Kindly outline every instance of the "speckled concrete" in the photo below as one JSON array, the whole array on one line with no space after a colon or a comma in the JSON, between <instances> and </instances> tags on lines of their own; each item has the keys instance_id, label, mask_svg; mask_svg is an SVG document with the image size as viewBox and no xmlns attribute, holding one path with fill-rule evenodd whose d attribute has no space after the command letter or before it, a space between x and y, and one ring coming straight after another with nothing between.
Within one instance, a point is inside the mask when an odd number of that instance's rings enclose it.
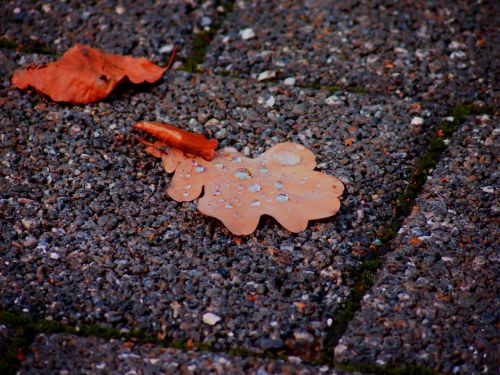
<instances>
[{"instance_id":1,"label":"speckled concrete","mask_svg":"<svg viewBox=\"0 0 500 375\"><path fill-rule=\"evenodd\" d=\"M393 215L391 202L402 192L430 128L441 120L438 107L416 108L413 101L339 92L334 94L316 90L264 85L216 77L170 73L162 83L153 87L123 88L101 103L80 107L53 103L38 94L10 89L2 90L2 168L3 258L0 268L1 307L65 321L102 323L121 328L136 328L209 343L220 351L236 345L254 350L290 348L314 352L335 316L335 311L349 293L350 283L362 260L378 240L378 235ZM240 238L231 235L219 221L199 214L195 202L180 204L168 198L165 191L170 179L157 160L146 154L130 132L132 123L141 120L171 121L184 128L202 132L219 140L220 147L232 146L249 155L258 155L274 144L288 140L308 146L317 156L320 169L341 179L346 187L340 212L335 217L311 223L306 231L294 235L281 228L272 218L263 218L255 234ZM214 327L203 322L202 316L210 311L222 319ZM414 124L417 116L424 123Z\"/></svg>"},{"instance_id":2,"label":"speckled concrete","mask_svg":"<svg viewBox=\"0 0 500 375\"><path fill-rule=\"evenodd\" d=\"M283 81L288 78L301 85L341 86L404 97L408 96L429 100L439 100L450 105L462 101L484 100L498 103L498 72L499 50L498 25L492 16L500 10L496 1L457 1L435 0L430 1L354 0L291 0L276 2L262 0L238 1L236 10L227 18L211 46L203 67L208 71L243 77L263 78L262 73L269 72L271 77Z\"/></svg>"},{"instance_id":3,"label":"speckled concrete","mask_svg":"<svg viewBox=\"0 0 500 375\"><path fill-rule=\"evenodd\" d=\"M166 0L150 2L129 2L105 1L93 2L69 1L7 0L0 3L0 36L29 47L46 48L61 53L65 51L76 43L87 44L113 53L143 56L157 63L167 63L173 45L178 47L177 62L192 54L192 42L194 34L204 30L210 30L221 19L225 8L217 1L180 1Z\"/></svg>"},{"instance_id":4,"label":"speckled concrete","mask_svg":"<svg viewBox=\"0 0 500 375\"><path fill-rule=\"evenodd\" d=\"M499 117L481 116L464 125L454 138L449 150L428 181L411 215L405 222L395 243L395 250L387 256L386 264L378 276L374 289L364 297L361 310L350 324L348 330L335 349L337 360L355 362L385 364L418 363L445 373L462 374L482 373L497 374L499 369L498 344L499 294L500 277L498 271L500 262L498 224L500 206L498 156L495 152L498 147Z\"/></svg>"}]
</instances>

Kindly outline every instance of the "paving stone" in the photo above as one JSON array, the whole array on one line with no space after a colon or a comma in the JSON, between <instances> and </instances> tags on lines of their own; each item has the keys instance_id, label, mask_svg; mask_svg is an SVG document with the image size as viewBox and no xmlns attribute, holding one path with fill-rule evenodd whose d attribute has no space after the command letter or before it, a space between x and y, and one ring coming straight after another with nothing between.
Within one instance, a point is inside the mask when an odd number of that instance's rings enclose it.
<instances>
[{"instance_id":1,"label":"paving stone","mask_svg":"<svg viewBox=\"0 0 500 375\"><path fill-rule=\"evenodd\" d=\"M79 107L53 103L39 94L6 88L1 93L1 191L2 233L0 273L0 307L74 323L98 323L126 329L138 329L208 343L217 351L240 345L250 350L277 349L287 346L315 352L338 308L348 294L353 274L392 215L391 203L402 192L432 126L441 121L437 106L419 109L412 100L338 92L334 94L308 89L272 86L216 77L171 73L158 86L123 87L103 102ZM132 123L142 120L169 121L182 127L219 137L220 147L232 146L254 157L280 141L296 141L312 149L318 157L319 169L339 177L346 185L340 212L333 218L312 222L301 234L290 234L270 218L264 218L252 236L234 237L218 221L200 214L195 202L179 204L165 195L170 178L156 159L144 153L143 148L130 133ZM211 312L222 319L212 326L204 323L202 317ZM424 118L423 125L410 125L414 117ZM274 106L265 107L273 96Z\"/></svg>"},{"instance_id":2,"label":"paving stone","mask_svg":"<svg viewBox=\"0 0 500 375\"><path fill-rule=\"evenodd\" d=\"M499 368L498 345L499 294L499 247L498 222L500 207L498 156L495 152L498 147L498 117L481 116L463 126L426 184L411 216L407 218L395 243L395 250L388 255L383 270L379 273L374 289L362 300L362 307L336 348L336 360L385 364L417 363L445 373L463 374L480 373L497 374Z\"/></svg>"},{"instance_id":3,"label":"paving stone","mask_svg":"<svg viewBox=\"0 0 500 375\"><path fill-rule=\"evenodd\" d=\"M15 0L11 1L6 0L0 3L0 36L28 46L43 47L62 53L77 43L87 44L118 54L131 54L137 56L144 56L158 63L167 63L173 45L178 46L178 61L191 54L193 35L219 21L225 8L218 6L216 1L179 1L165 0L150 2L135 2L127 3L111 1L83 2L74 0L64 1Z\"/></svg>"},{"instance_id":4,"label":"paving stone","mask_svg":"<svg viewBox=\"0 0 500 375\"><path fill-rule=\"evenodd\" d=\"M225 21L211 45L204 66L206 70L224 74L258 78L264 72L272 72L274 79L281 80L292 78L300 85L311 85L352 87L373 92L416 97L429 100L468 101L479 99L498 103L498 63L499 59L497 23L493 15L499 11L498 1L450 1L436 0L428 1L368 0L291 0L280 2L252 0L237 2L235 9Z\"/></svg>"},{"instance_id":5,"label":"paving stone","mask_svg":"<svg viewBox=\"0 0 500 375\"><path fill-rule=\"evenodd\" d=\"M48 336L40 335L35 339L27 359L23 364L19 374L69 373L90 374L112 373L129 374L265 374L321 374L340 375L344 373L325 367L319 367L302 364L298 358L292 357L287 360L281 360L235 357L220 353L185 351L149 345L142 345L116 340L107 341L99 338L87 338L58 334Z\"/></svg>"}]
</instances>

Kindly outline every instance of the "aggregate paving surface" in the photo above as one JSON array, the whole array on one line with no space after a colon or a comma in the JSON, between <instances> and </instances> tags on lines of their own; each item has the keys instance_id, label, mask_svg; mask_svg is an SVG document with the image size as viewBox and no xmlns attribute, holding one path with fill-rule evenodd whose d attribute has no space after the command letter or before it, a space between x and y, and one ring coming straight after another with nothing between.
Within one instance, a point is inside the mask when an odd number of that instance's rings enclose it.
<instances>
[{"instance_id":1,"label":"aggregate paving surface","mask_svg":"<svg viewBox=\"0 0 500 375\"><path fill-rule=\"evenodd\" d=\"M6 87L0 92L1 185L2 239L0 247L0 308L76 323L102 323L119 328L138 329L206 343L216 350L239 346L252 350L290 348L314 352L334 317L336 309L348 294L352 275L392 215L391 203L403 189L431 128L441 121L438 107L419 108L410 100L339 92L334 95L320 91L259 84L223 78L172 73L157 86L120 89L104 102L80 107L53 103L33 92L22 92ZM333 218L312 222L306 231L296 235L283 230L273 219L264 218L254 235L239 238L231 235L218 221L204 216L196 210L196 202L179 204L168 198L165 192L170 179L157 160L146 154L130 132L131 125L140 120L168 121L219 139L220 147L231 146L251 156L258 155L274 144L286 140L302 143L317 155L319 169L340 178L346 187L340 212ZM39 56L8 52L13 61L37 62ZM221 318L213 327L202 320L209 311Z\"/></svg>"},{"instance_id":2,"label":"aggregate paving surface","mask_svg":"<svg viewBox=\"0 0 500 375\"><path fill-rule=\"evenodd\" d=\"M117 54L131 54L138 57L143 56L155 62L165 64L174 45L178 47L177 62L191 54L193 34L212 27L222 18L224 8L215 1L184 1L166 0L146 2L131 2L127 3L111 1L83 2L74 0L66 1L56 1L18 0L0 2L0 37L6 38L30 47L51 49L61 53L77 43L86 44Z\"/></svg>"},{"instance_id":3,"label":"aggregate paving surface","mask_svg":"<svg viewBox=\"0 0 500 375\"><path fill-rule=\"evenodd\" d=\"M396 241L396 249L387 256L387 263L379 274L373 290L362 300L362 307L335 349L336 360L380 364L417 363L443 372L457 374L486 373L497 374L499 369L499 293L500 278L498 273L500 258L498 229L500 206L498 158L498 117L481 116L463 126L427 183L411 215L407 219Z\"/></svg>"},{"instance_id":4,"label":"aggregate paving surface","mask_svg":"<svg viewBox=\"0 0 500 375\"><path fill-rule=\"evenodd\" d=\"M240 374L317 374L340 375L344 373L324 367L316 367L300 363L300 359L292 357L286 361L265 359L235 357L220 353L183 351L158 347L151 345L139 345L129 342L114 340L109 341L95 338L86 338L57 334L48 336L42 335L37 336L28 356L21 369L20 374L66 373L91 374L106 374L110 373L129 374Z\"/></svg>"},{"instance_id":5,"label":"aggregate paving surface","mask_svg":"<svg viewBox=\"0 0 500 375\"><path fill-rule=\"evenodd\" d=\"M498 21L493 18L500 10L499 3L494 1L445 1L311 0L292 0L280 2L254 0L237 2L234 10L226 19L210 47L203 67L208 71L243 77L265 78L261 74L280 80L290 79L301 85L311 85L353 87L358 90L441 101L448 104L479 99L498 104L499 44Z\"/></svg>"}]
</instances>

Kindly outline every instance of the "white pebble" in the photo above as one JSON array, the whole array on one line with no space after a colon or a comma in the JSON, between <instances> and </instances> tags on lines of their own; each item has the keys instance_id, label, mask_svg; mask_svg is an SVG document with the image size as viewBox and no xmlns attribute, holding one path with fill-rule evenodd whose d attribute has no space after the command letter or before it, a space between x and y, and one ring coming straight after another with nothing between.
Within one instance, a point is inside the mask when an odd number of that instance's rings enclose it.
<instances>
[{"instance_id":1,"label":"white pebble","mask_svg":"<svg viewBox=\"0 0 500 375\"><path fill-rule=\"evenodd\" d=\"M212 313L205 313L203 316L203 321L205 324L212 325L212 326L216 324L222 319L218 316Z\"/></svg>"},{"instance_id":2,"label":"white pebble","mask_svg":"<svg viewBox=\"0 0 500 375\"><path fill-rule=\"evenodd\" d=\"M50 254L50 258L56 260L60 258L60 255L54 252L53 252L51 253Z\"/></svg>"},{"instance_id":3,"label":"white pebble","mask_svg":"<svg viewBox=\"0 0 500 375\"><path fill-rule=\"evenodd\" d=\"M342 102L338 96L334 95L332 95L325 99L325 103L328 105L334 106L337 105L341 105L342 103Z\"/></svg>"},{"instance_id":4,"label":"white pebble","mask_svg":"<svg viewBox=\"0 0 500 375\"><path fill-rule=\"evenodd\" d=\"M265 103L265 107L273 107L275 103L275 98L274 96L270 96L266 101Z\"/></svg>"},{"instance_id":5,"label":"white pebble","mask_svg":"<svg viewBox=\"0 0 500 375\"><path fill-rule=\"evenodd\" d=\"M345 353L348 348L346 345L340 344L335 347L334 352L335 357L338 358L338 356L340 356L344 353Z\"/></svg>"},{"instance_id":6,"label":"white pebble","mask_svg":"<svg viewBox=\"0 0 500 375\"><path fill-rule=\"evenodd\" d=\"M284 84L288 86L294 86L296 82L296 79L293 77L289 77L284 80Z\"/></svg>"},{"instance_id":7,"label":"white pebble","mask_svg":"<svg viewBox=\"0 0 500 375\"><path fill-rule=\"evenodd\" d=\"M247 29L240 30L239 34L243 40L248 40L255 37L255 34L252 28L245 28Z\"/></svg>"},{"instance_id":8,"label":"white pebble","mask_svg":"<svg viewBox=\"0 0 500 375\"><path fill-rule=\"evenodd\" d=\"M121 15L125 13L126 12L126 8L122 6L118 6L115 8L115 12L119 15Z\"/></svg>"},{"instance_id":9,"label":"white pebble","mask_svg":"<svg viewBox=\"0 0 500 375\"><path fill-rule=\"evenodd\" d=\"M167 44L169 45L165 45L160 48L159 51L160 54L167 54L171 52L173 50L174 46L173 44Z\"/></svg>"},{"instance_id":10,"label":"white pebble","mask_svg":"<svg viewBox=\"0 0 500 375\"><path fill-rule=\"evenodd\" d=\"M21 222L25 229L29 230L35 227L36 226L36 222L33 220L26 219L22 219Z\"/></svg>"},{"instance_id":11,"label":"white pebble","mask_svg":"<svg viewBox=\"0 0 500 375\"><path fill-rule=\"evenodd\" d=\"M420 117L413 117L411 121L411 125L419 126L423 125L424 121L424 119Z\"/></svg>"},{"instance_id":12,"label":"white pebble","mask_svg":"<svg viewBox=\"0 0 500 375\"><path fill-rule=\"evenodd\" d=\"M495 190L492 186L485 186L487 187L483 187L481 190L487 193L492 194L496 191Z\"/></svg>"},{"instance_id":13,"label":"white pebble","mask_svg":"<svg viewBox=\"0 0 500 375\"><path fill-rule=\"evenodd\" d=\"M271 71L267 70L268 71L261 72L258 77L258 81L261 81L273 78L276 76L276 72L275 71Z\"/></svg>"}]
</instances>

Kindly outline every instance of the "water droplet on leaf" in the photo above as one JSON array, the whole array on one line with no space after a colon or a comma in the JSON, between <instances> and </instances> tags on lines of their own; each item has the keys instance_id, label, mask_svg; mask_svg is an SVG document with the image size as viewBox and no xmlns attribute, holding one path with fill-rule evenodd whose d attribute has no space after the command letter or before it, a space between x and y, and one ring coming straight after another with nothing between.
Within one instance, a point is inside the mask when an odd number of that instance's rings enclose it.
<instances>
[{"instance_id":1,"label":"water droplet on leaf","mask_svg":"<svg viewBox=\"0 0 500 375\"><path fill-rule=\"evenodd\" d=\"M278 151L273 154L273 158L281 164L284 165L291 166L299 164L301 160L300 156L296 153L291 151L284 150L282 151Z\"/></svg>"},{"instance_id":2,"label":"water droplet on leaf","mask_svg":"<svg viewBox=\"0 0 500 375\"><path fill-rule=\"evenodd\" d=\"M240 168L235 171L233 175L237 178L242 180L246 180L251 178L251 173L248 169L244 168Z\"/></svg>"},{"instance_id":3,"label":"water droplet on leaf","mask_svg":"<svg viewBox=\"0 0 500 375\"><path fill-rule=\"evenodd\" d=\"M252 200L250 204L250 206L255 207L261 206L260 205L260 201L258 200Z\"/></svg>"},{"instance_id":4,"label":"water droplet on leaf","mask_svg":"<svg viewBox=\"0 0 500 375\"><path fill-rule=\"evenodd\" d=\"M285 194L279 194L276 198L277 201L281 203L284 203L288 201L288 196Z\"/></svg>"},{"instance_id":5,"label":"water droplet on leaf","mask_svg":"<svg viewBox=\"0 0 500 375\"><path fill-rule=\"evenodd\" d=\"M249 192L254 193L259 192L261 190L261 186L258 184L251 184L248 188Z\"/></svg>"}]
</instances>

